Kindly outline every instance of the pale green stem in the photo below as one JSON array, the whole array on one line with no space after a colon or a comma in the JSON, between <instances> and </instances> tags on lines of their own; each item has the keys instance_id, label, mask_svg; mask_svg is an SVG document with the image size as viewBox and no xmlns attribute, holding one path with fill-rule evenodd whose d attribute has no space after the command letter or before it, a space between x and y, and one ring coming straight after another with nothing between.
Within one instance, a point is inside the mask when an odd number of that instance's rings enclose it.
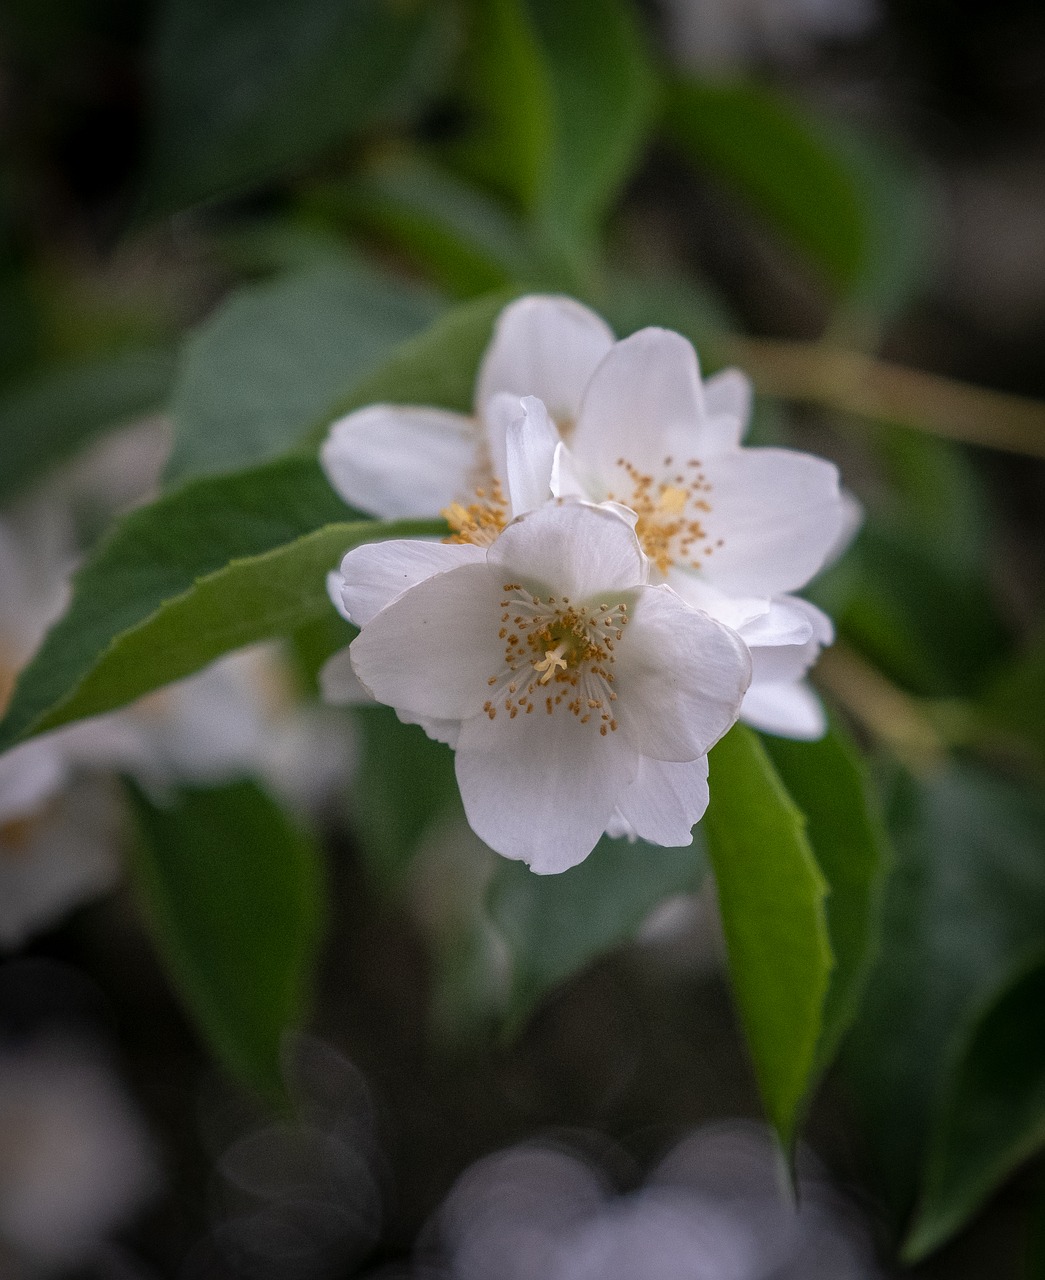
<instances>
[{"instance_id":1,"label":"pale green stem","mask_svg":"<svg viewBox=\"0 0 1045 1280\"><path fill-rule=\"evenodd\" d=\"M878 422L888 423L971 444L1045 458L1045 403L1006 393L985 389L933 374L916 371L852 351L832 349L820 344L733 336L724 343L726 355L750 373L759 393L827 408Z\"/></svg>"}]
</instances>

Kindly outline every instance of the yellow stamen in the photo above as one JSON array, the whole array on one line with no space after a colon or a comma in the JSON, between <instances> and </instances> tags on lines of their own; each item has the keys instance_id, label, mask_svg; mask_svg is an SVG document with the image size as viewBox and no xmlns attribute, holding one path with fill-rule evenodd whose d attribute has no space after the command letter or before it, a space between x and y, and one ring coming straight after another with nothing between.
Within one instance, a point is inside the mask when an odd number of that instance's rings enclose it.
<instances>
[{"instance_id":1,"label":"yellow stamen","mask_svg":"<svg viewBox=\"0 0 1045 1280\"><path fill-rule=\"evenodd\" d=\"M449 543L489 546L505 528L508 520L508 505L498 482L494 480L475 490L475 501L467 505L455 500L440 513L454 532L443 541Z\"/></svg>"},{"instance_id":2,"label":"yellow stamen","mask_svg":"<svg viewBox=\"0 0 1045 1280\"><path fill-rule=\"evenodd\" d=\"M686 491L674 486L668 485L663 490L658 500L657 506L665 513L671 515L680 515L684 510L688 500L688 495Z\"/></svg>"},{"instance_id":3,"label":"yellow stamen","mask_svg":"<svg viewBox=\"0 0 1045 1280\"><path fill-rule=\"evenodd\" d=\"M623 493L610 492L607 496L631 508L637 515L636 532L645 553L662 574L677 565L695 569L722 544L721 539L712 543L702 522L711 509L708 498L711 488L698 458L679 463L669 456L662 461L664 479L657 480L654 475L640 472L636 466L623 457L617 460L616 466L623 474Z\"/></svg>"},{"instance_id":4,"label":"yellow stamen","mask_svg":"<svg viewBox=\"0 0 1045 1280\"><path fill-rule=\"evenodd\" d=\"M563 597L538 597L517 583L504 583L500 620L506 624L510 617L516 629L509 634L509 627L501 626L497 637L505 642L503 671L488 678L488 686L501 688L482 708L491 720L503 709L510 720L541 708L550 716L560 707L584 724L591 722L603 737L618 727L610 709L617 696L613 689L614 637L620 641L628 620L628 602L576 604Z\"/></svg>"}]
</instances>

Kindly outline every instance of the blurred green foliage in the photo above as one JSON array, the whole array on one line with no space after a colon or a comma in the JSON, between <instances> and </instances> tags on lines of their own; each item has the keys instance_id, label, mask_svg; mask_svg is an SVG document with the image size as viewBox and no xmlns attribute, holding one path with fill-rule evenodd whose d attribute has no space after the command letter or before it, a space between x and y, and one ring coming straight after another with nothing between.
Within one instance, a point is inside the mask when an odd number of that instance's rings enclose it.
<instances>
[{"instance_id":1,"label":"blurred green foliage","mask_svg":"<svg viewBox=\"0 0 1045 1280\"><path fill-rule=\"evenodd\" d=\"M898 144L843 125L758 77L686 77L665 65L639 6L624 0L357 0L167 1L11 10L12 71L36 78L35 108L14 122L0 181L0 502L27 497L58 465L112 427L163 407L174 421L166 493L113 528L77 574L71 605L22 676L0 730L5 745L151 690L250 640L292 634L307 679L352 632L328 609L322 576L354 542L404 531L359 520L329 489L313 453L333 417L376 400L471 410L475 372L501 306L525 290L568 291L602 310L622 335L649 323L679 329L697 344L705 372L726 365L744 310L690 249L687 227L665 236L661 197L670 190L676 223L692 178L728 192L739 242L756 226L818 301L825 339L871 355L919 296L933 265L932 198L918 165ZM997 598L996 518L979 453L890 423L822 414L812 424L851 467L866 516L854 548L813 590L886 700L940 741L932 759L896 765L894 736L837 687L838 725L821 743L790 743L735 730L712 753L712 806L700 829L721 905L732 981L766 1109L786 1144L842 1045L838 1085L850 1095L909 1257L926 1254L959 1229L1012 1170L1042 1146L1045 1043L1041 1021L1045 822L1045 651L1040 632L1019 639ZM224 1063L243 1080L272 1093L281 1030L302 1020L324 896L315 850L266 794L248 785L134 801L142 836L136 871L156 941L187 1004ZM697 887L706 864L701 846L669 851L605 840L580 868L546 879L463 846L459 866L476 881L433 931L444 1007L518 1031L544 998L606 951L630 941L660 902ZM409 893L439 832L461 818L450 752L376 706L356 712L362 746L352 829L363 867L391 900ZM119 71L101 79L148 108L118 156L70 161L59 123L103 108L68 69L81 41ZM756 407L755 442L801 443L786 405L763 396Z\"/></svg>"},{"instance_id":2,"label":"blurred green foliage","mask_svg":"<svg viewBox=\"0 0 1045 1280\"><path fill-rule=\"evenodd\" d=\"M193 475L238 469L285 452L296 444L339 398L385 359L394 347L432 322L439 310L438 299L349 260L331 258L299 274L292 274L242 290L204 324L186 344L181 368L169 402L175 427L175 443L165 477L170 485Z\"/></svg>"},{"instance_id":3,"label":"blurred green foliage","mask_svg":"<svg viewBox=\"0 0 1045 1280\"><path fill-rule=\"evenodd\" d=\"M322 860L312 840L291 824L271 798L255 784L244 781L218 788L187 790L158 802L134 788L131 792L140 835L134 866L135 878L160 947L184 1001L234 1077L274 1098L281 1094L280 1051L284 1033L302 1025L307 1014L311 973L324 921Z\"/></svg>"}]
</instances>

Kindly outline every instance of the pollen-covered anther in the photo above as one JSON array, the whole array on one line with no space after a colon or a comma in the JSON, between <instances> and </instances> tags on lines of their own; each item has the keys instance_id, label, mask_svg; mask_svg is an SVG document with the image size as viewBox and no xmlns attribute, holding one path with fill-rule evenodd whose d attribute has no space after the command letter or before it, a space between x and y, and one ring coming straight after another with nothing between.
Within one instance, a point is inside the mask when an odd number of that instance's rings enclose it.
<instances>
[{"instance_id":1,"label":"pollen-covered anther","mask_svg":"<svg viewBox=\"0 0 1045 1280\"><path fill-rule=\"evenodd\" d=\"M614 639L620 640L627 621L627 603L571 605L565 597L539 597L517 584L504 584L503 590L515 597L501 606L520 610L513 620L518 632L506 636L502 627L498 637L505 642L503 673L487 678L490 685L498 684L502 691L501 705L512 719L522 710L529 715L542 700L548 715L561 705L583 723L591 721L593 711L599 712L604 723L611 719L601 709L617 697L610 687L613 680Z\"/></svg>"},{"instance_id":2,"label":"pollen-covered anther","mask_svg":"<svg viewBox=\"0 0 1045 1280\"><path fill-rule=\"evenodd\" d=\"M453 531L444 541L448 543L490 546L507 525L509 516L508 502L498 481L494 479L474 490L474 501L467 504L457 501L452 502L440 513Z\"/></svg>"},{"instance_id":3,"label":"pollen-covered anther","mask_svg":"<svg viewBox=\"0 0 1045 1280\"><path fill-rule=\"evenodd\" d=\"M624 473L623 493L609 493L610 499L624 504L636 513L636 532L644 551L661 573L666 573L674 564L699 569L702 549L707 540L707 534L699 516L709 514L711 507L706 496L711 490L698 459L690 459L682 469L662 480L641 472L628 460L619 457L615 466ZM672 456L663 459L665 471L673 465Z\"/></svg>"}]
</instances>

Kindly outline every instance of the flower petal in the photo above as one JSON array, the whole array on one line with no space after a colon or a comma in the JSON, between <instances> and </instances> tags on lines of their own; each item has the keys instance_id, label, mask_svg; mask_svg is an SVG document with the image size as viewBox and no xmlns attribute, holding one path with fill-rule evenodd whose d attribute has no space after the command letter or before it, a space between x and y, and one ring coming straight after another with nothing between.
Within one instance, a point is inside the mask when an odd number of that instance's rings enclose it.
<instances>
[{"instance_id":1,"label":"flower petal","mask_svg":"<svg viewBox=\"0 0 1045 1280\"><path fill-rule=\"evenodd\" d=\"M424 716L414 715L402 709L397 709L396 714L399 720L405 724L413 724L421 727L427 736L452 748L456 748L460 732L461 724L459 720L443 720Z\"/></svg>"},{"instance_id":2,"label":"flower petal","mask_svg":"<svg viewBox=\"0 0 1045 1280\"><path fill-rule=\"evenodd\" d=\"M689 605L704 612L733 630L740 632L747 625L765 616L770 611L771 601L762 596L730 596L715 587L699 574L687 568L672 566L666 576L667 583Z\"/></svg>"},{"instance_id":3,"label":"flower petal","mask_svg":"<svg viewBox=\"0 0 1045 1280\"><path fill-rule=\"evenodd\" d=\"M585 393L578 422L569 442L582 474L591 471L609 482L619 458L625 458L642 471L659 468L664 456L666 437L681 434L694 445L703 416L703 400L697 356L691 344L679 334L656 328L645 328L616 344L596 370Z\"/></svg>"},{"instance_id":4,"label":"flower petal","mask_svg":"<svg viewBox=\"0 0 1045 1280\"><path fill-rule=\"evenodd\" d=\"M829 462L805 453L775 448L741 449L709 459L704 467L710 484L710 511L704 519L708 545L714 548L701 568L708 581L728 593L772 596L802 587L819 570L838 539L847 515L840 495L837 469Z\"/></svg>"},{"instance_id":5,"label":"flower petal","mask_svg":"<svg viewBox=\"0 0 1045 1280\"><path fill-rule=\"evenodd\" d=\"M556 296L534 295L519 299L500 312L492 340L479 369L476 391L476 413L484 417L488 400L504 391L518 397L532 395L541 399L560 426L572 423L579 413L583 392L595 368L614 344L614 334L600 317L572 299Z\"/></svg>"},{"instance_id":6,"label":"flower petal","mask_svg":"<svg viewBox=\"0 0 1045 1280\"><path fill-rule=\"evenodd\" d=\"M0 824L33 814L66 783L68 775L68 764L62 750L60 734L34 739L18 746L0 756Z\"/></svg>"},{"instance_id":7,"label":"flower petal","mask_svg":"<svg viewBox=\"0 0 1045 1280\"><path fill-rule=\"evenodd\" d=\"M341 613L349 621L361 627L367 624L375 615L403 593L433 575L447 572L462 565L485 562L485 549L468 544L455 544L409 539L399 539L362 545L349 551L343 559L336 579L342 604Z\"/></svg>"},{"instance_id":8,"label":"flower petal","mask_svg":"<svg viewBox=\"0 0 1045 1280\"><path fill-rule=\"evenodd\" d=\"M506 438L506 472L510 504L513 515L518 516L543 505L551 499L551 477L557 449L561 442L559 434L544 405L539 399L528 395L520 403L521 411L508 427Z\"/></svg>"},{"instance_id":9,"label":"flower petal","mask_svg":"<svg viewBox=\"0 0 1045 1280\"><path fill-rule=\"evenodd\" d=\"M488 677L499 676L505 668L504 641L498 638L501 590L499 578L484 563L464 565L420 582L372 617L351 646L353 666L362 683L379 700L413 716L447 720L464 719L479 712L488 695Z\"/></svg>"},{"instance_id":10,"label":"flower petal","mask_svg":"<svg viewBox=\"0 0 1045 1280\"><path fill-rule=\"evenodd\" d=\"M823 736L827 728L826 716L817 695L805 681L753 684L745 698L741 710L741 720L757 729L779 736L808 741L815 740Z\"/></svg>"},{"instance_id":11,"label":"flower petal","mask_svg":"<svg viewBox=\"0 0 1045 1280\"><path fill-rule=\"evenodd\" d=\"M344 580L340 572L331 570L326 576L325 585L327 594L338 613L347 621L351 623L352 619L344 603L342 591L343 591Z\"/></svg>"},{"instance_id":12,"label":"flower petal","mask_svg":"<svg viewBox=\"0 0 1045 1280\"><path fill-rule=\"evenodd\" d=\"M705 380L703 386L705 411L709 417L727 415L739 420L745 426L751 416L753 400L753 389L749 377L740 370L732 367L718 372Z\"/></svg>"},{"instance_id":13,"label":"flower petal","mask_svg":"<svg viewBox=\"0 0 1045 1280\"><path fill-rule=\"evenodd\" d=\"M689 761L705 754L736 720L740 703L751 676L751 660L746 646L734 631L686 605L668 586L646 587L636 594L625 636L617 645L615 667L616 717L631 744L643 755L666 761Z\"/></svg>"},{"instance_id":14,"label":"flower petal","mask_svg":"<svg viewBox=\"0 0 1045 1280\"><path fill-rule=\"evenodd\" d=\"M782 642L780 632L764 639L741 632L750 649L752 661L752 684L789 683L802 679L818 658L821 648L834 640L834 629L831 620L815 606L806 601L791 597L783 597L792 612L804 616L809 626L809 638L799 642Z\"/></svg>"},{"instance_id":15,"label":"flower petal","mask_svg":"<svg viewBox=\"0 0 1045 1280\"><path fill-rule=\"evenodd\" d=\"M779 596L770 601L768 610L758 617L736 628L744 641L752 649L764 646L786 646L803 645L813 639L819 645L831 643L833 636L833 627L829 618L809 602L792 596Z\"/></svg>"},{"instance_id":16,"label":"flower petal","mask_svg":"<svg viewBox=\"0 0 1045 1280\"><path fill-rule=\"evenodd\" d=\"M672 847L686 846L692 843L692 828L703 816L709 800L707 755L703 755L692 761L668 762L642 757L636 778L618 801L618 814L637 836L654 844Z\"/></svg>"},{"instance_id":17,"label":"flower petal","mask_svg":"<svg viewBox=\"0 0 1045 1280\"><path fill-rule=\"evenodd\" d=\"M620 795L635 775L638 760L618 732L601 736L594 723L582 724L575 716L561 710L549 715L540 710L511 719L502 714L492 721L484 714L463 723L456 756L456 773L469 825L484 842L501 855L526 862L539 874L562 872L582 861L600 840Z\"/></svg>"},{"instance_id":18,"label":"flower petal","mask_svg":"<svg viewBox=\"0 0 1045 1280\"><path fill-rule=\"evenodd\" d=\"M717 373L703 383L705 419L692 446L705 458L738 447L751 418L753 395L750 379L738 369L730 368Z\"/></svg>"},{"instance_id":19,"label":"flower petal","mask_svg":"<svg viewBox=\"0 0 1045 1280\"><path fill-rule=\"evenodd\" d=\"M606 594L630 591L648 581L648 567L631 524L610 508L569 501L553 501L511 523L489 549L489 562L505 580L514 579L532 586L536 593L581 601Z\"/></svg>"},{"instance_id":20,"label":"flower petal","mask_svg":"<svg viewBox=\"0 0 1045 1280\"><path fill-rule=\"evenodd\" d=\"M840 495L843 510L842 525L834 542L825 557L824 567L835 563L848 549L854 540L863 522L864 516L863 506L851 492L843 488Z\"/></svg>"},{"instance_id":21,"label":"flower petal","mask_svg":"<svg viewBox=\"0 0 1045 1280\"><path fill-rule=\"evenodd\" d=\"M330 704L343 706L370 705L375 701L368 690L363 686L355 672L351 661L350 646L346 646L330 657L324 664L319 673L318 681L323 699Z\"/></svg>"},{"instance_id":22,"label":"flower petal","mask_svg":"<svg viewBox=\"0 0 1045 1280\"><path fill-rule=\"evenodd\" d=\"M554 454L550 485L553 496L587 500L597 487L587 483L578 470L575 458L565 443L560 442Z\"/></svg>"},{"instance_id":23,"label":"flower petal","mask_svg":"<svg viewBox=\"0 0 1045 1280\"><path fill-rule=\"evenodd\" d=\"M334 423L320 451L321 464L333 488L351 506L386 519L434 516L469 491L482 436L475 421L463 415L435 408L383 405L374 405L354 412Z\"/></svg>"}]
</instances>

